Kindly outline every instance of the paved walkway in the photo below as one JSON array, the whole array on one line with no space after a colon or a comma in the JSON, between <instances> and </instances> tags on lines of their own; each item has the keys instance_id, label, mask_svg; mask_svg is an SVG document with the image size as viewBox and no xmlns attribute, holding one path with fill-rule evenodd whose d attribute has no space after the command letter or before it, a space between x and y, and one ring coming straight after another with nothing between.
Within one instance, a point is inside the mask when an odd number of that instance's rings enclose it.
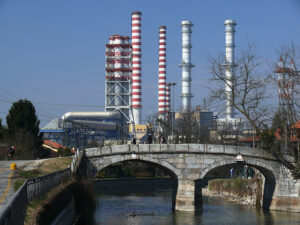
<instances>
[{"instance_id":1,"label":"paved walkway","mask_svg":"<svg viewBox=\"0 0 300 225\"><path fill-rule=\"evenodd\" d=\"M14 170L11 170L10 167L11 163L16 163L18 168L19 167L26 165L33 160L15 160L5 161L1 160L0 163L0 210L4 204L5 205L10 198L14 193L13 183L12 182Z\"/></svg>"}]
</instances>

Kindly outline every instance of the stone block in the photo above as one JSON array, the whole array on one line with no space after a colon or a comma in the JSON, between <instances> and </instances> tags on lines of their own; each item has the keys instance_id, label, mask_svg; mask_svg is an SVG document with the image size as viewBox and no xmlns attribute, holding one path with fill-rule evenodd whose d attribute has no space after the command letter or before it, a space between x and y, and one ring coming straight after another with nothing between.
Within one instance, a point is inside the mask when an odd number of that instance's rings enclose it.
<instances>
[{"instance_id":1,"label":"stone block","mask_svg":"<svg viewBox=\"0 0 300 225\"><path fill-rule=\"evenodd\" d=\"M149 144L139 144L139 152L149 152L150 146Z\"/></svg>"},{"instance_id":2,"label":"stone block","mask_svg":"<svg viewBox=\"0 0 300 225\"><path fill-rule=\"evenodd\" d=\"M179 157L177 158L175 158L173 159L174 163L179 164L185 163L185 158L181 157L182 158Z\"/></svg>"},{"instance_id":3,"label":"stone block","mask_svg":"<svg viewBox=\"0 0 300 225\"><path fill-rule=\"evenodd\" d=\"M182 168L180 169L187 168L187 164L183 163L177 163L176 166L178 168Z\"/></svg>"},{"instance_id":4,"label":"stone block","mask_svg":"<svg viewBox=\"0 0 300 225\"><path fill-rule=\"evenodd\" d=\"M224 153L224 146L222 145L207 145L207 148L205 150L206 153L215 153L217 154Z\"/></svg>"},{"instance_id":5,"label":"stone block","mask_svg":"<svg viewBox=\"0 0 300 225\"><path fill-rule=\"evenodd\" d=\"M168 147L168 151L171 152L175 152L176 150L176 144L169 144L167 145Z\"/></svg>"},{"instance_id":6,"label":"stone block","mask_svg":"<svg viewBox=\"0 0 300 225\"><path fill-rule=\"evenodd\" d=\"M152 152L160 152L160 144L150 144L150 148L149 151Z\"/></svg>"},{"instance_id":7,"label":"stone block","mask_svg":"<svg viewBox=\"0 0 300 225\"><path fill-rule=\"evenodd\" d=\"M111 154L111 147L109 146L104 146L101 150L101 154L104 154L102 155L107 154Z\"/></svg>"},{"instance_id":8,"label":"stone block","mask_svg":"<svg viewBox=\"0 0 300 225\"><path fill-rule=\"evenodd\" d=\"M169 149L169 145L165 144L161 144L160 147L160 151L165 152L171 151Z\"/></svg>"},{"instance_id":9,"label":"stone block","mask_svg":"<svg viewBox=\"0 0 300 225\"><path fill-rule=\"evenodd\" d=\"M205 151L206 145L204 144L189 144L189 148L188 146L190 152L204 153Z\"/></svg>"},{"instance_id":10,"label":"stone block","mask_svg":"<svg viewBox=\"0 0 300 225\"><path fill-rule=\"evenodd\" d=\"M187 163L187 168L190 168L188 169L193 168L194 169L199 168L199 165L195 163Z\"/></svg>"},{"instance_id":11,"label":"stone block","mask_svg":"<svg viewBox=\"0 0 300 225\"><path fill-rule=\"evenodd\" d=\"M176 150L174 151L179 152L187 152L189 149L189 144L176 144Z\"/></svg>"},{"instance_id":12,"label":"stone block","mask_svg":"<svg viewBox=\"0 0 300 225\"><path fill-rule=\"evenodd\" d=\"M139 152L139 145L129 145L129 152Z\"/></svg>"},{"instance_id":13,"label":"stone block","mask_svg":"<svg viewBox=\"0 0 300 225\"><path fill-rule=\"evenodd\" d=\"M196 157L192 156L188 156L185 158L185 162L188 164L193 163L198 163L198 159Z\"/></svg>"},{"instance_id":14,"label":"stone block","mask_svg":"<svg viewBox=\"0 0 300 225\"><path fill-rule=\"evenodd\" d=\"M114 157L110 159L110 164L112 164L122 161L124 161L124 158L120 156L116 156L118 157Z\"/></svg>"},{"instance_id":15,"label":"stone block","mask_svg":"<svg viewBox=\"0 0 300 225\"><path fill-rule=\"evenodd\" d=\"M214 163L214 160L209 158L205 158L204 160L204 164L210 164Z\"/></svg>"},{"instance_id":16,"label":"stone block","mask_svg":"<svg viewBox=\"0 0 300 225\"><path fill-rule=\"evenodd\" d=\"M128 152L129 150L129 145L114 145L112 146L111 147L112 153L121 153Z\"/></svg>"}]
</instances>

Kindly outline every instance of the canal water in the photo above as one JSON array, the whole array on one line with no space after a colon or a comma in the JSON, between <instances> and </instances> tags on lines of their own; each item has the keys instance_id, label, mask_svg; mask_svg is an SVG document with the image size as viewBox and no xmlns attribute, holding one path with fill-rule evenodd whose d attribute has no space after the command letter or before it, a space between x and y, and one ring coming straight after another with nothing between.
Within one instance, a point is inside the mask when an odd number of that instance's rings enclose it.
<instances>
[{"instance_id":1,"label":"canal water","mask_svg":"<svg viewBox=\"0 0 300 225\"><path fill-rule=\"evenodd\" d=\"M300 214L275 211L265 211L259 208L252 206L244 206L228 202L223 199L203 197L203 204L202 212L196 215L189 213L176 212L172 211L172 182L169 180L148 180L139 180L107 181L95 182L95 186L98 196L98 206L95 212L94 216L96 224L115 225L156 225L160 224L165 225L194 225L198 224L209 225L251 225L255 224L270 225L300 225Z\"/></svg>"}]
</instances>

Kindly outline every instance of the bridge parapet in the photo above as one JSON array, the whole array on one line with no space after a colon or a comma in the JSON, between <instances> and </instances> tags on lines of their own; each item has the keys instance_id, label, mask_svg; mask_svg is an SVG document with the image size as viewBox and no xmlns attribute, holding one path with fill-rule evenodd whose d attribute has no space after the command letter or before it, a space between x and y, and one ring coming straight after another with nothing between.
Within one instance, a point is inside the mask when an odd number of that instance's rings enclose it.
<instances>
[{"instance_id":1,"label":"bridge parapet","mask_svg":"<svg viewBox=\"0 0 300 225\"><path fill-rule=\"evenodd\" d=\"M86 149L86 153L87 157L94 157L106 155L122 154L135 153L148 153L152 152L155 153L159 152L168 153L184 153L213 154L217 154L236 155L240 153L245 157L250 156L248 157L261 158L271 160L277 160L274 156L262 150L245 147L238 146L222 145L200 144L141 144L139 145L123 145L105 146L101 148L92 148Z\"/></svg>"}]
</instances>

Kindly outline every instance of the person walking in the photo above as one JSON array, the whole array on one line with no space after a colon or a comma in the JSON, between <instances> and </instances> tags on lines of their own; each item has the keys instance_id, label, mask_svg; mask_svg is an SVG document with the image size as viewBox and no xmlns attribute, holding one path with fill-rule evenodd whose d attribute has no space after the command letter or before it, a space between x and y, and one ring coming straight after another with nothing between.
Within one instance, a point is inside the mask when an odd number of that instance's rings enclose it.
<instances>
[{"instance_id":1,"label":"person walking","mask_svg":"<svg viewBox=\"0 0 300 225\"><path fill-rule=\"evenodd\" d=\"M233 178L234 169L232 167L230 170L230 177Z\"/></svg>"},{"instance_id":2,"label":"person walking","mask_svg":"<svg viewBox=\"0 0 300 225\"><path fill-rule=\"evenodd\" d=\"M148 143L148 144L152 144L153 139L151 134L150 132L147 139Z\"/></svg>"},{"instance_id":3,"label":"person walking","mask_svg":"<svg viewBox=\"0 0 300 225\"><path fill-rule=\"evenodd\" d=\"M15 159L15 148L12 144L8 150L8 154L7 152L8 155L8 158Z\"/></svg>"},{"instance_id":4,"label":"person walking","mask_svg":"<svg viewBox=\"0 0 300 225\"><path fill-rule=\"evenodd\" d=\"M131 144L136 144L136 139L134 135L132 135L132 139Z\"/></svg>"}]
</instances>

